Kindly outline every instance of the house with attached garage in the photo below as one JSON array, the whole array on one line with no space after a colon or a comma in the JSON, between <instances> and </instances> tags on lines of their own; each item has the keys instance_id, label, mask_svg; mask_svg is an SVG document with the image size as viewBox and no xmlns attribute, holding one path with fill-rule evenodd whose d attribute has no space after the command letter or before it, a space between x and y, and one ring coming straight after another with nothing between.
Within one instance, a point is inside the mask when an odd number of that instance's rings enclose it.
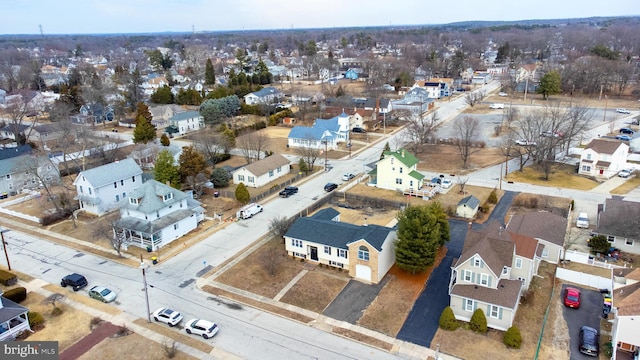
<instances>
[{"instance_id":1,"label":"house with attached garage","mask_svg":"<svg viewBox=\"0 0 640 360\"><path fill-rule=\"evenodd\" d=\"M274 87L266 87L258 91L248 94L244 96L245 103L248 105L265 104L274 103L279 101L283 96L283 95L279 90Z\"/></svg>"},{"instance_id":2,"label":"house with attached garage","mask_svg":"<svg viewBox=\"0 0 640 360\"><path fill-rule=\"evenodd\" d=\"M119 237L124 245L135 245L144 248L149 247L153 251L183 236L196 228L200 222L204 221L204 210L199 202L193 199L191 195L154 180L148 180L137 187L118 203L120 211L120 217L113 225L114 234Z\"/></svg>"},{"instance_id":3,"label":"house with attached garage","mask_svg":"<svg viewBox=\"0 0 640 360\"><path fill-rule=\"evenodd\" d=\"M611 359L615 360L620 359L629 359L640 350L640 337L636 334L640 333L640 298L640 269L636 268L613 269L613 275L614 289L612 295L613 304L611 312L613 316L611 334L611 340L615 350L612 355Z\"/></svg>"},{"instance_id":4,"label":"house with attached garage","mask_svg":"<svg viewBox=\"0 0 640 360\"><path fill-rule=\"evenodd\" d=\"M0 341L13 341L21 333L27 331L31 331L27 314L29 309L18 304L2 296L0 291Z\"/></svg>"},{"instance_id":5,"label":"house with attached garage","mask_svg":"<svg viewBox=\"0 0 640 360\"><path fill-rule=\"evenodd\" d=\"M628 145L618 140L593 139L581 153L579 168L579 173L585 175L592 176L599 179L608 179L614 176L621 170L627 167L627 160L629 149Z\"/></svg>"},{"instance_id":6,"label":"house with attached garage","mask_svg":"<svg viewBox=\"0 0 640 360\"><path fill-rule=\"evenodd\" d=\"M326 265L347 270L350 276L357 280L367 283L379 283L395 262L394 243L397 239L396 229L375 225L358 225L340 222L340 213L332 208L325 208L308 217L298 218L291 226L284 236L285 242L285 249L290 256L303 259L313 263Z\"/></svg>"},{"instance_id":7,"label":"house with attached garage","mask_svg":"<svg viewBox=\"0 0 640 360\"><path fill-rule=\"evenodd\" d=\"M371 178L370 185L383 189L403 191L410 189L419 189L423 187L423 183L424 175L417 171L418 160L415 156L404 149L400 149L396 151L384 151L382 159L376 164L376 169L368 173Z\"/></svg>"},{"instance_id":8,"label":"house with attached garage","mask_svg":"<svg viewBox=\"0 0 640 360\"><path fill-rule=\"evenodd\" d=\"M128 194L143 183L142 176L143 172L139 165L131 158L122 160L80 172L75 180L73 184L76 188L77 194L74 199L79 201L79 207L86 212L94 215L101 216L112 210L117 208L120 201L127 198Z\"/></svg>"},{"instance_id":9,"label":"house with attached garage","mask_svg":"<svg viewBox=\"0 0 640 360\"><path fill-rule=\"evenodd\" d=\"M169 126L177 130L178 135L183 135L191 132L196 131L205 127L204 118L198 111L186 111L184 112L176 113L168 120Z\"/></svg>"},{"instance_id":10,"label":"house with attached garage","mask_svg":"<svg viewBox=\"0 0 640 360\"><path fill-rule=\"evenodd\" d=\"M640 214L640 203L638 202L624 200L620 197L615 196L605 200L604 204L599 204L597 216L596 228L593 232L598 235L602 235L606 236L612 247L616 247L622 251L635 254L640 254L640 223L638 220L638 214Z\"/></svg>"},{"instance_id":11,"label":"house with attached garage","mask_svg":"<svg viewBox=\"0 0 640 360\"><path fill-rule=\"evenodd\" d=\"M232 179L235 184L243 183L247 186L255 188L266 185L272 181L273 181L290 173L290 161L285 157L279 154L275 154L242 167L232 172Z\"/></svg>"}]
</instances>

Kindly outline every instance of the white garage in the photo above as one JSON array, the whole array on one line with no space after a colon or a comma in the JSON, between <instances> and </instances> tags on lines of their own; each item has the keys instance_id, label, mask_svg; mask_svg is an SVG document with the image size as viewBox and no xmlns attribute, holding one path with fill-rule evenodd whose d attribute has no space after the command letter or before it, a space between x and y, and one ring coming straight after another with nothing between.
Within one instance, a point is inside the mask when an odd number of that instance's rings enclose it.
<instances>
[{"instance_id":1,"label":"white garage","mask_svg":"<svg viewBox=\"0 0 640 360\"><path fill-rule=\"evenodd\" d=\"M371 282L371 269L370 267L365 265L357 264L356 267L356 278L367 281L367 282Z\"/></svg>"}]
</instances>

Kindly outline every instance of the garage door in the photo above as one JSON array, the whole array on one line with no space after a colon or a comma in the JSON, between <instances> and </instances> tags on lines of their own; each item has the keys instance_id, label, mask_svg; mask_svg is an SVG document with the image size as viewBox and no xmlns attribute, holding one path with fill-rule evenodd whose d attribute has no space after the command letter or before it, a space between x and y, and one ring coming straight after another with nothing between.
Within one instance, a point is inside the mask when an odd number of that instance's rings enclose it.
<instances>
[{"instance_id":1,"label":"garage door","mask_svg":"<svg viewBox=\"0 0 640 360\"><path fill-rule=\"evenodd\" d=\"M360 264L356 265L356 278L371 282L371 269L369 266L363 265L358 265Z\"/></svg>"}]
</instances>

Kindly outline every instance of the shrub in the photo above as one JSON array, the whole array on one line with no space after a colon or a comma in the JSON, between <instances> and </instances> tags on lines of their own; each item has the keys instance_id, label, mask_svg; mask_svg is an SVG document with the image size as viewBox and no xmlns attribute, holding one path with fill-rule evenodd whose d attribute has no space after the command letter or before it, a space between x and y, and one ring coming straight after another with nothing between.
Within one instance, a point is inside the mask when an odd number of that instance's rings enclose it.
<instances>
[{"instance_id":1,"label":"shrub","mask_svg":"<svg viewBox=\"0 0 640 360\"><path fill-rule=\"evenodd\" d=\"M529 199L529 203L528 206L533 209L538 208L538 198L536 197L532 197Z\"/></svg>"},{"instance_id":2,"label":"shrub","mask_svg":"<svg viewBox=\"0 0 640 360\"><path fill-rule=\"evenodd\" d=\"M170 359L174 358L177 354L177 350L175 341L171 341L173 342L165 342L162 344L163 350L166 356Z\"/></svg>"},{"instance_id":3,"label":"shrub","mask_svg":"<svg viewBox=\"0 0 640 360\"><path fill-rule=\"evenodd\" d=\"M92 329L96 327L102 323L104 321L99 317L93 317L90 322L90 329Z\"/></svg>"},{"instance_id":4,"label":"shrub","mask_svg":"<svg viewBox=\"0 0 640 360\"><path fill-rule=\"evenodd\" d=\"M487 330L487 322L486 317L482 309L476 309L474 312L470 321L470 328L475 332L483 334L486 334Z\"/></svg>"},{"instance_id":5,"label":"shrub","mask_svg":"<svg viewBox=\"0 0 640 360\"><path fill-rule=\"evenodd\" d=\"M222 153L224 154L217 154L213 156L212 155L211 162L214 164L216 164L227 160L230 159L231 155L227 153Z\"/></svg>"},{"instance_id":6,"label":"shrub","mask_svg":"<svg viewBox=\"0 0 640 360\"><path fill-rule=\"evenodd\" d=\"M590 238L588 243L591 248L593 252L597 252L604 253L608 252L611 245L607 239L608 238L604 235L597 235Z\"/></svg>"},{"instance_id":7,"label":"shrub","mask_svg":"<svg viewBox=\"0 0 640 360\"><path fill-rule=\"evenodd\" d=\"M240 203L245 204L249 202L250 198L250 194L248 190L245 185L241 182L237 185L235 193L235 197Z\"/></svg>"},{"instance_id":8,"label":"shrub","mask_svg":"<svg viewBox=\"0 0 640 360\"><path fill-rule=\"evenodd\" d=\"M27 292L26 288L22 287L17 287L6 291L2 296L12 301L17 303L21 303L23 301L27 298Z\"/></svg>"},{"instance_id":9,"label":"shrub","mask_svg":"<svg viewBox=\"0 0 640 360\"><path fill-rule=\"evenodd\" d=\"M58 316L62 314L63 312L63 310L62 309L58 307L54 307L51 313L54 316Z\"/></svg>"},{"instance_id":10,"label":"shrub","mask_svg":"<svg viewBox=\"0 0 640 360\"><path fill-rule=\"evenodd\" d=\"M35 312L29 312L27 313L29 324L32 330L40 327L43 326L44 322L44 318L41 313Z\"/></svg>"},{"instance_id":11,"label":"shrub","mask_svg":"<svg viewBox=\"0 0 640 360\"><path fill-rule=\"evenodd\" d=\"M211 182L213 183L215 188L220 188L229 186L229 175L227 171L225 169L221 168L214 168L210 178Z\"/></svg>"},{"instance_id":12,"label":"shrub","mask_svg":"<svg viewBox=\"0 0 640 360\"><path fill-rule=\"evenodd\" d=\"M504 333L503 338L503 342L506 346L511 348L520 349L522 341L522 337L519 328L515 326L512 326Z\"/></svg>"},{"instance_id":13,"label":"shrub","mask_svg":"<svg viewBox=\"0 0 640 360\"><path fill-rule=\"evenodd\" d=\"M492 204L496 204L498 201L498 199L497 194L495 188L489 195L487 201Z\"/></svg>"},{"instance_id":14,"label":"shrub","mask_svg":"<svg viewBox=\"0 0 640 360\"><path fill-rule=\"evenodd\" d=\"M445 330L447 330L451 331L456 330L459 326L458 322L455 318L452 308L448 305L443 311L440 317L439 322L439 327Z\"/></svg>"},{"instance_id":15,"label":"shrub","mask_svg":"<svg viewBox=\"0 0 640 360\"><path fill-rule=\"evenodd\" d=\"M4 270L0 270L0 283L5 286L11 286L16 284L17 282L17 276L14 274L10 272Z\"/></svg>"}]
</instances>

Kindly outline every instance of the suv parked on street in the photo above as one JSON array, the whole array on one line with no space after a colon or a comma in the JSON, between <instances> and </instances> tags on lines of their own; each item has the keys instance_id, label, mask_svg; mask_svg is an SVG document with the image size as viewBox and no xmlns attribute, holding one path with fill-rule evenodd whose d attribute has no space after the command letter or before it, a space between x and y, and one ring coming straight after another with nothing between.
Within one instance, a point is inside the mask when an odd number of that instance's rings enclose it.
<instances>
[{"instance_id":1,"label":"suv parked on street","mask_svg":"<svg viewBox=\"0 0 640 360\"><path fill-rule=\"evenodd\" d=\"M297 193L298 192L298 188L293 186L288 186L283 189L283 190L279 192L279 196L283 198L287 198L292 195Z\"/></svg>"},{"instance_id":2,"label":"suv parked on street","mask_svg":"<svg viewBox=\"0 0 640 360\"><path fill-rule=\"evenodd\" d=\"M338 187L338 185L334 183L328 183L324 186L324 190L327 192L330 192L334 190Z\"/></svg>"},{"instance_id":3,"label":"suv parked on street","mask_svg":"<svg viewBox=\"0 0 640 360\"><path fill-rule=\"evenodd\" d=\"M74 291L77 291L83 288L88 285L86 278L82 275L75 273L66 276L62 278L61 282L61 286L64 287L71 286Z\"/></svg>"}]
</instances>

